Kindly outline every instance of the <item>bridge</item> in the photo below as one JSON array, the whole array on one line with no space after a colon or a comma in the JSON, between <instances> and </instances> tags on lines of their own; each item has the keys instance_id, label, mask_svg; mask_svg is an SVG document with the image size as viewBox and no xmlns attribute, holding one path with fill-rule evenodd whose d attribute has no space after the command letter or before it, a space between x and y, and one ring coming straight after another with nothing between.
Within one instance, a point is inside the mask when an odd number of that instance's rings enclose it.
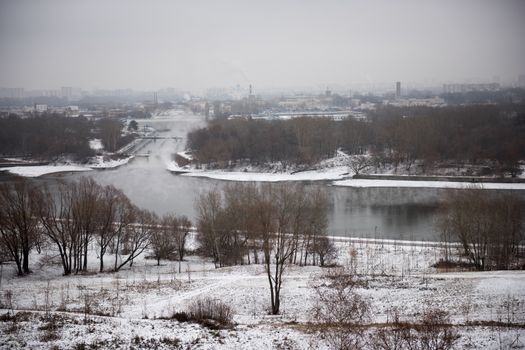
<instances>
[{"instance_id":1,"label":"bridge","mask_svg":"<svg viewBox=\"0 0 525 350\"><path fill-rule=\"evenodd\" d=\"M142 136L137 138L138 139L143 139L147 140L152 139L152 140L163 139L172 139L178 141L182 141L183 139L183 137L177 136Z\"/></svg>"}]
</instances>

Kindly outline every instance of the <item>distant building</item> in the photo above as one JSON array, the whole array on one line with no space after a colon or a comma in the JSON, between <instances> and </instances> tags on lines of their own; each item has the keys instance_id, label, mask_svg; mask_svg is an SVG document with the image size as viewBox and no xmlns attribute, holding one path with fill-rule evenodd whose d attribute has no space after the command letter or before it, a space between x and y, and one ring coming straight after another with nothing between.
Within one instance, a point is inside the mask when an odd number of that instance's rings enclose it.
<instances>
[{"instance_id":1,"label":"distant building","mask_svg":"<svg viewBox=\"0 0 525 350\"><path fill-rule=\"evenodd\" d=\"M61 97L67 99L68 101L72 98L73 94L73 87L61 87Z\"/></svg>"},{"instance_id":2,"label":"distant building","mask_svg":"<svg viewBox=\"0 0 525 350\"><path fill-rule=\"evenodd\" d=\"M80 109L79 111L79 106L73 105L71 105L66 108L65 107L64 113L69 117L78 117L79 115Z\"/></svg>"},{"instance_id":3,"label":"distant building","mask_svg":"<svg viewBox=\"0 0 525 350\"><path fill-rule=\"evenodd\" d=\"M48 109L48 105L46 104L35 104L35 108L34 108L36 112L41 113L46 112Z\"/></svg>"},{"instance_id":4,"label":"distant building","mask_svg":"<svg viewBox=\"0 0 525 350\"><path fill-rule=\"evenodd\" d=\"M0 91L0 97L5 98L20 98L20 99L25 97L24 90L23 88L1 88Z\"/></svg>"},{"instance_id":5,"label":"distant building","mask_svg":"<svg viewBox=\"0 0 525 350\"><path fill-rule=\"evenodd\" d=\"M400 98L401 96L401 82L399 81L397 82L396 83L396 93L395 95L396 99Z\"/></svg>"},{"instance_id":6,"label":"distant building","mask_svg":"<svg viewBox=\"0 0 525 350\"><path fill-rule=\"evenodd\" d=\"M207 121L210 115L210 106L208 102L206 101L204 108L204 114Z\"/></svg>"},{"instance_id":7,"label":"distant building","mask_svg":"<svg viewBox=\"0 0 525 350\"><path fill-rule=\"evenodd\" d=\"M213 114L214 118L219 118L222 114L222 109L221 102L219 101L215 101L213 105Z\"/></svg>"},{"instance_id":8,"label":"distant building","mask_svg":"<svg viewBox=\"0 0 525 350\"><path fill-rule=\"evenodd\" d=\"M518 80L518 86L524 88L525 88L525 74L521 74L523 75L519 75Z\"/></svg>"},{"instance_id":9,"label":"distant building","mask_svg":"<svg viewBox=\"0 0 525 350\"><path fill-rule=\"evenodd\" d=\"M443 93L462 93L476 91L496 91L500 89L500 83L483 83L479 84L443 84Z\"/></svg>"},{"instance_id":10,"label":"distant building","mask_svg":"<svg viewBox=\"0 0 525 350\"><path fill-rule=\"evenodd\" d=\"M41 96L50 97L60 97L61 95L61 91L55 90L43 90Z\"/></svg>"},{"instance_id":11,"label":"distant building","mask_svg":"<svg viewBox=\"0 0 525 350\"><path fill-rule=\"evenodd\" d=\"M437 97L431 98L400 98L393 101L386 100L382 103L389 105L400 107L417 106L440 107L445 105L445 100L441 98Z\"/></svg>"}]
</instances>

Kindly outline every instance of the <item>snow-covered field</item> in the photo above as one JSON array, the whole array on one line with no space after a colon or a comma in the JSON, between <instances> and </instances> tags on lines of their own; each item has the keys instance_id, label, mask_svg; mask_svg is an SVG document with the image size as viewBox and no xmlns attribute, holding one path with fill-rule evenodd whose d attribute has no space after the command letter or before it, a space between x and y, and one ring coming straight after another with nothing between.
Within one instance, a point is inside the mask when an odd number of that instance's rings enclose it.
<instances>
[{"instance_id":1,"label":"snow-covered field","mask_svg":"<svg viewBox=\"0 0 525 350\"><path fill-rule=\"evenodd\" d=\"M290 266L286 273L282 293L281 316L269 316L269 289L264 267L256 264L215 269L209 261L192 255L182 263L182 273L178 273L178 262L162 261L158 268L153 260L138 259L133 266L117 273L95 273L97 267L96 252L92 251L89 274L63 277L54 251L47 250L41 254L32 254L32 275L20 278L14 276L14 266L4 266L1 288L0 348L81 348L112 348L271 349L321 349L329 347L318 331L308 327L316 300L315 286L326 269L310 266ZM436 307L448 312L461 337L456 344L456 348L489 349L507 348L512 342L524 344L525 338L525 271L487 272L441 272L429 266L441 258L440 247L428 244L408 245L385 241L337 241L339 252L338 263L367 281L356 291L371 304L371 328L386 321L390 309L398 307L404 320L416 320L425 308ZM230 329L213 330L195 323L179 322L168 318L176 311L184 311L193 299L206 296L220 300L233 307L235 325ZM522 324L516 327L499 327L488 325L488 321ZM18 315L15 321L5 316L11 307ZM106 263L111 264L112 256L107 256ZM90 311L84 313L89 300Z\"/></svg>"}]
</instances>

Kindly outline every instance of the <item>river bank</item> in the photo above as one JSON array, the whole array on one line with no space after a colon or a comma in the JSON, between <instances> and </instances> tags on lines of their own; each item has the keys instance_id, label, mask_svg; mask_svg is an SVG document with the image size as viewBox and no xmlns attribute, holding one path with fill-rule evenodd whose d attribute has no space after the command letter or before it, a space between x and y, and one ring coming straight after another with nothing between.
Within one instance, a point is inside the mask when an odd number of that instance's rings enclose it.
<instances>
[{"instance_id":1,"label":"river bank","mask_svg":"<svg viewBox=\"0 0 525 350\"><path fill-rule=\"evenodd\" d=\"M0 167L0 172L4 172L23 177L38 177L51 174L77 172L85 172L95 170L114 169L129 163L135 156L130 156L119 159L112 159L108 157L101 156L97 156L92 159L90 163L84 164L68 163L70 164L60 164L44 163L40 165L26 164L19 164L7 167Z\"/></svg>"},{"instance_id":2,"label":"river bank","mask_svg":"<svg viewBox=\"0 0 525 350\"><path fill-rule=\"evenodd\" d=\"M525 179L494 178L480 177L455 177L396 175L387 174L357 175L345 166L336 166L304 171L284 172L240 171L236 169L232 171L224 170L205 170L178 166L176 162L171 162L165 167L169 171L180 176L201 177L225 181L256 182L286 182L293 181L302 182L323 181L335 186L355 187L364 188L387 187L440 188L466 188L470 186L477 185L485 189L518 190L525 190Z\"/></svg>"}]
</instances>

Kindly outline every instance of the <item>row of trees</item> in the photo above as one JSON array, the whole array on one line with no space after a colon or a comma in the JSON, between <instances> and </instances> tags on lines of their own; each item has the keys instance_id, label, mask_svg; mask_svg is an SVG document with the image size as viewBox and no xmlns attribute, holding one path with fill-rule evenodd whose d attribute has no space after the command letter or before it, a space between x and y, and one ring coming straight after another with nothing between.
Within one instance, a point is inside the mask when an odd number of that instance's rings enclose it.
<instances>
[{"instance_id":1,"label":"row of trees","mask_svg":"<svg viewBox=\"0 0 525 350\"><path fill-rule=\"evenodd\" d=\"M386 107L370 113L368 120L362 121L351 119L336 121L320 118L297 118L290 120L214 120L206 128L195 130L188 135L188 147L193 150L196 160L203 163L225 163L229 161L247 160L254 163L279 161L298 164L312 164L324 158L333 156L339 147L352 154L373 153L378 163L406 164L409 168L418 159L427 167L444 162L455 163L491 164L500 170L515 173L518 161L525 158L525 109L506 110L503 106L480 106L450 107L443 108L411 107L402 108Z\"/></svg>"},{"instance_id":2,"label":"row of trees","mask_svg":"<svg viewBox=\"0 0 525 350\"><path fill-rule=\"evenodd\" d=\"M36 158L52 159L58 156L67 154L74 155L78 159L82 159L93 155L93 151L89 147L89 139L92 138L92 123L85 118L69 118L56 114L49 114L39 117L31 117L23 119L15 115L11 115L6 118L0 118L0 146L1 154L5 155L24 156L30 156Z\"/></svg>"},{"instance_id":3,"label":"row of trees","mask_svg":"<svg viewBox=\"0 0 525 350\"><path fill-rule=\"evenodd\" d=\"M78 182L62 183L56 188L39 188L25 180L0 186L0 242L16 263L19 275L29 273L29 254L32 249L47 243L54 244L59 253L64 275L87 271L89 246L96 243L100 272L104 270L104 258L110 250L114 255L113 269L118 270L127 265L132 266L134 260L150 247L159 265L162 258L183 258L185 241L192 224L187 218L174 215L167 215L160 219L152 212L138 208L122 192L111 185L105 186L98 185L90 178L83 178Z\"/></svg>"},{"instance_id":4,"label":"row of trees","mask_svg":"<svg viewBox=\"0 0 525 350\"><path fill-rule=\"evenodd\" d=\"M525 254L525 239L524 226L525 206L523 200L518 196L512 193L490 192L478 187L474 187L464 190L449 192L444 202L442 215L439 224L445 242L460 242L464 254L478 270L509 269L524 268Z\"/></svg>"},{"instance_id":5,"label":"row of trees","mask_svg":"<svg viewBox=\"0 0 525 350\"><path fill-rule=\"evenodd\" d=\"M402 162L409 167L417 160L421 161L426 168L431 167L434 163L475 164L492 165L495 171L502 173L506 172L515 175L518 168L518 161L525 159L525 109L517 107L513 110L508 110L501 106L474 106L438 108L419 107L409 108L388 108L380 109L372 113L370 117L373 134L373 141L370 147L373 153L382 156L387 160L397 165Z\"/></svg>"},{"instance_id":6,"label":"row of trees","mask_svg":"<svg viewBox=\"0 0 525 350\"><path fill-rule=\"evenodd\" d=\"M293 120L283 121L277 120L273 121L257 120L214 120L205 128L196 130L188 134L188 148L194 151L195 158L201 163L227 162L231 160L248 160L253 163L259 163L280 161L287 163L311 164L322 158L331 157L337 148L335 134L336 126L334 122L327 119L317 118L298 118Z\"/></svg>"},{"instance_id":7,"label":"row of trees","mask_svg":"<svg viewBox=\"0 0 525 350\"><path fill-rule=\"evenodd\" d=\"M197 213L198 238L203 254L212 258L217 267L228 265L254 262L259 264L259 255L262 251L262 262L266 268L271 294L271 302L272 314L279 314L280 294L285 269L288 263L300 264L319 263L322 267L335 253L335 248L326 235L327 219L327 200L324 194L318 190L308 191L300 185L275 186L248 184L236 184L228 186L221 192L213 190L202 194L196 203Z\"/></svg>"},{"instance_id":8,"label":"row of trees","mask_svg":"<svg viewBox=\"0 0 525 350\"><path fill-rule=\"evenodd\" d=\"M116 151L125 144L131 141L129 136L122 135L123 123L118 119L103 118L96 121L91 121L84 117L72 118L55 113L25 118L21 118L16 115L10 115L6 118L0 118L0 155L23 156L53 160L58 157L67 155L77 160L82 160L95 154L89 147L89 139L100 138L106 150L112 152Z\"/></svg>"},{"instance_id":9,"label":"row of trees","mask_svg":"<svg viewBox=\"0 0 525 350\"><path fill-rule=\"evenodd\" d=\"M96 121L95 125L96 129L96 136L101 139L103 145L105 150L109 152L115 152L125 145L132 141L137 136L134 134L127 134L125 136L122 132L124 125L120 119L110 118L103 118ZM128 131L138 131L138 124L134 119L128 127Z\"/></svg>"}]
</instances>

